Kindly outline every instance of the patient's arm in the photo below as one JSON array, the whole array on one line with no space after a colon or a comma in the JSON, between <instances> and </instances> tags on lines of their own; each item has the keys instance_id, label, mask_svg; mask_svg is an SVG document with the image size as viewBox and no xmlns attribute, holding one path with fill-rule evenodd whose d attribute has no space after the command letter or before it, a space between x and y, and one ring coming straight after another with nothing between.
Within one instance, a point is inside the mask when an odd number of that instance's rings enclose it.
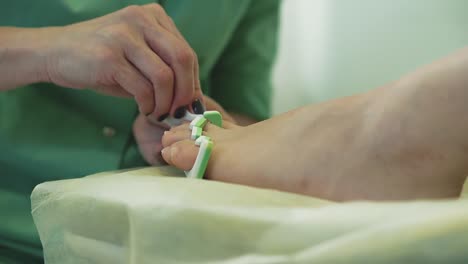
<instances>
[{"instance_id":1,"label":"patient's arm","mask_svg":"<svg viewBox=\"0 0 468 264\"><path fill-rule=\"evenodd\" d=\"M297 109L263 122L246 127L218 128L212 125L207 125L204 133L212 138L215 145L205 177L210 179L294 192L336 200L369 199L402 199L455 197L459 195L468 170L468 48L419 70L395 82L369 92ZM189 129L185 125L173 129L163 136L163 157L168 163L185 170L190 170L199 150L189 138Z\"/></svg>"}]
</instances>

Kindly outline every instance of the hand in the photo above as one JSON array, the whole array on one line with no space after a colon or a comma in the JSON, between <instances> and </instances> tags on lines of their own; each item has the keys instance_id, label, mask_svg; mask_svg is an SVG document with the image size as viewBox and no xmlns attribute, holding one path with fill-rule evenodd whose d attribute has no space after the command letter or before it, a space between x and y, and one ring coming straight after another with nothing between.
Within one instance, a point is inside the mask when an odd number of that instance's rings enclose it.
<instances>
[{"instance_id":1,"label":"hand","mask_svg":"<svg viewBox=\"0 0 468 264\"><path fill-rule=\"evenodd\" d=\"M158 165L164 163L164 162L161 156L162 145L161 140L165 130L170 129L164 125L160 123L151 122L145 115L140 114L135 121L133 127L133 132L140 151L142 155L147 162L152 165ZM205 104L207 110L212 110L219 111L222 115L224 120L234 123L234 120L219 104L209 97L203 95L203 101ZM189 110L193 110L194 106L193 108Z\"/></svg>"},{"instance_id":2,"label":"hand","mask_svg":"<svg viewBox=\"0 0 468 264\"><path fill-rule=\"evenodd\" d=\"M46 69L48 81L62 86L74 88L86 88L91 87L96 91L115 96L132 96L137 101L141 114L150 115L156 119L168 113L174 113L177 108L188 105L195 99L203 97L198 76L198 61L195 53L184 39L169 16L165 12L161 6L156 4L150 4L142 6L131 6L99 18L72 25L49 29L55 34L46 34L50 41L50 46L47 51Z\"/></svg>"}]
</instances>

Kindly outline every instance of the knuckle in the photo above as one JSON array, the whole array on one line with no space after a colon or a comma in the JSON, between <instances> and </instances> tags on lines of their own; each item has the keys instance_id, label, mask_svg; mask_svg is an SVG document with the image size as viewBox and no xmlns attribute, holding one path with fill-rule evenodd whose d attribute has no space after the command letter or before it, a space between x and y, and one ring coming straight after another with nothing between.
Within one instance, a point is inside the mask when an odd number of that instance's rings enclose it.
<instances>
[{"instance_id":1,"label":"knuckle","mask_svg":"<svg viewBox=\"0 0 468 264\"><path fill-rule=\"evenodd\" d=\"M143 8L141 6L135 5L131 5L124 8L121 13L123 18L124 19L132 21L142 16L144 12Z\"/></svg>"},{"instance_id":2,"label":"knuckle","mask_svg":"<svg viewBox=\"0 0 468 264\"><path fill-rule=\"evenodd\" d=\"M189 48L190 49L187 49L183 48L185 49L180 49L176 51L175 55L175 59L177 63L184 65L187 65L192 66L193 64L194 59L194 55L193 51Z\"/></svg>"},{"instance_id":3,"label":"knuckle","mask_svg":"<svg viewBox=\"0 0 468 264\"><path fill-rule=\"evenodd\" d=\"M149 7L154 10L157 14L160 14L165 13L164 9L160 4L156 3L153 3L149 4Z\"/></svg>"},{"instance_id":4,"label":"knuckle","mask_svg":"<svg viewBox=\"0 0 468 264\"><path fill-rule=\"evenodd\" d=\"M115 41L119 42L119 43L123 41L127 41L128 37L131 33L131 29L129 25L124 23L120 23L120 24L115 25L107 29L107 33L110 37L110 41L114 42Z\"/></svg>"},{"instance_id":5,"label":"knuckle","mask_svg":"<svg viewBox=\"0 0 468 264\"><path fill-rule=\"evenodd\" d=\"M174 74L171 68L167 67L160 67L155 73L154 77L158 83L162 84L163 85L170 85L173 83L174 79Z\"/></svg>"},{"instance_id":6,"label":"knuckle","mask_svg":"<svg viewBox=\"0 0 468 264\"><path fill-rule=\"evenodd\" d=\"M132 5L127 7L123 10L123 15L122 13L123 20L130 24L135 25L143 26L144 27L149 26L152 24L150 15L148 12L147 8L145 8L145 6Z\"/></svg>"}]
</instances>

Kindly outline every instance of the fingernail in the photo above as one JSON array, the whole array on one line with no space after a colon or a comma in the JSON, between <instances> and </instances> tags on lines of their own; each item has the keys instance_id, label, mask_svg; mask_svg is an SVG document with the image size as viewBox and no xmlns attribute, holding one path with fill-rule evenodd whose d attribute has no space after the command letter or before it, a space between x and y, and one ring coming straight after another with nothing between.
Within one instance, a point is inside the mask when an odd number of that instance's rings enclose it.
<instances>
[{"instance_id":1,"label":"fingernail","mask_svg":"<svg viewBox=\"0 0 468 264\"><path fill-rule=\"evenodd\" d=\"M179 119L183 117L184 117L184 116L186 112L186 108L187 107L183 106L181 107L180 107L177 109L176 110L174 113L174 118Z\"/></svg>"},{"instance_id":2,"label":"fingernail","mask_svg":"<svg viewBox=\"0 0 468 264\"><path fill-rule=\"evenodd\" d=\"M170 154L171 150L170 151L170 147L165 147L167 148L163 148L161 151L162 156L163 155L168 154Z\"/></svg>"},{"instance_id":3,"label":"fingernail","mask_svg":"<svg viewBox=\"0 0 468 264\"><path fill-rule=\"evenodd\" d=\"M169 116L169 113L167 113L162 115L158 118L158 121L161 122Z\"/></svg>"},{"instance_id":4,"label":"fingernail","mask_svg":"<svg viewBox=\"0 0 468 264\"><path fill-rule=\"evenodd\" d=\"M205 112L205 108L199 99L195 100L192 104L192 108L194 113L197 114L203 114Z\"/></svg>"}]
</instances>

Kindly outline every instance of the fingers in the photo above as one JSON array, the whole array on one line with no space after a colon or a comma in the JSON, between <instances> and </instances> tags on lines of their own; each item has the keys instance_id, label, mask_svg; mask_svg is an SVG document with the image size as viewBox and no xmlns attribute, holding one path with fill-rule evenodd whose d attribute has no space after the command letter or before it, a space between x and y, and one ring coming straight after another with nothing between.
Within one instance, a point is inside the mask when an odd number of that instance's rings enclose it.
<instances>
[{"instance_id":1,"label":"fingers","mask_svg":"<svg viewBox=\"0 0 468 264\"><path fill-rule=\"evenodd\" d=\"M177 28L173 20L167 14L161 6L157 4L148 4L143 7L149 10L153 14L154 14L157 19L158 23L165 29L173 34L182 41L188 43L183 36ZM199 64L197 56L194 50L191 48L193 55L194 60L193 63L193 81L194 93L193 98L198 99L203 103L203 94L201 88L199 77ZM189 109L193 111L195 109Z\"/></svg>"},{"instance_id":2,"label":"fingers","mask_svg":"<svg viewBox=\"0 0 468 264\"><path fill-rule=\"evenodd\" d=\"M151 82L153 91L154 108L147 112L142 113L146 115L151 114L156 120L170 111L173 99L174 79L174 75L172 71L159 56L146 46L144 42L130 41L125 51L126 57L134 66L138 68L143 75Z\"/></svg>"},{"instance_id":3,"label":"fingers","mask_svg":"<svg viewBox=\"0 0 468 264\"><path fill-rule=\"evenodd\" d=\"M149 4L147 4L143 6L143 8L149 11L162 27L176 36L181 39L185 40L173 21L170 16L167 15L167 14L161 5L153 3Z\"/></svg>"},{"instance_id":4,"label":"fingers","mask_svg":"<svg viewBox=\"0 0 468 264\"><path fill-rule=\"evenodd\" d=\"M172 107L170 112L174 114L175 110L182 106L186 106L192 102L194 94L193 77L193 63L194 57L189 47L181 43L178 39L171 35L162 36L161 32L147 30L145 34L147 38L147 41L150 46L164 61L174 72L174 98L172 102Z\"/></svg>"},{"instance_id":5,"label":"fingers","mask_svg":"<svg viewBox=\"0 0 468 264\"><path fill-rule=\"evenodd\" d=\"M195 145L193 141L188 140L184 140L175 143L172 145L163 149L162 152L162 156L167 163L180 169L188 171L192 168L198 154L199 148Z\"/></svg>"},{"instance_id":6,"label":"fingers","mask_svg":"<svg viewBox=\"0 0 468 264\"><path fill-rule=\"evenodd\" d=\"M154 92L153 87L149 81L134 67L127 61L122 60L121 65L116 65L113 78L117 84L130 94L132 94L138 104L139 109L141 113L147 113L152 112L155 106L154 103Z\"/></svg>"},{"instance_id":7,"label":"fingers","mask_svg":"<svg viewBox=\"0 0 468 264\"><path fill-rule=\"evenodd\" d=\"M189 105L193 101L195 89L194 84L194 63L195 57L191 48L187 42L171 33L158 24L153 27L148 27L144 29L145 40L151 48L174 72L174 93L172 102L171 113L174 114L175 110L183 106Z\"/></svg>"},{"instance_id":8,"label":"fingers","mask_svg":"<svg viewBox=\"0 0 468 264\"><path fill-rule=\"evenodd\" d=\"M203 103L200 99L196 99L192 104L190 110L192 113L199 114L203 114L206 110L206 109Z\"/></svg>"},{"instance_id":9,"label":"fingers","mask_svg":"<svg viewBox=\"0 0 468 264\"><path fill-rule=\"evenodd\" d=\"M120 81L117 86L121 86L136 97L141 112L145 114L150 114L160 120L163 115L170 113L175 117L176 110L187 107L197 98L203 100L198 74L198 61L195 53L179 31L173 21L165 12L160 5L152 4L142 6L130 6L117 13L119 23L112 24L106 35L112 37L108 43L116 43L115 46L123 45L124 56L132 66L125 73L135 70L145 77L146 83L150 83L153 91L151 93L136 86L142 86L141 81L134 84L134 92L129 79L136 81L135 77L120 76L116 75ZM121 82L126 82L124 86ZM148 102L153 99L153 103Z\"/></svg>"},{"instance_id":10,"label":"fingers","mask_svg":"<svg viewBox=\"0 0 468 264\"><path fill-rule=\"evenodd\" d=\"M193 67L194 71L193 75L194 87L194 98L197 100L201 101L202 105L204 105L204 102L203 93L201 89L201 85L199 77L199 66L198 57L195 52L196 51L193 51L194 57L194 65ZM192 108L192 111L196 110Z\"/></svg>"}]
</instances>

